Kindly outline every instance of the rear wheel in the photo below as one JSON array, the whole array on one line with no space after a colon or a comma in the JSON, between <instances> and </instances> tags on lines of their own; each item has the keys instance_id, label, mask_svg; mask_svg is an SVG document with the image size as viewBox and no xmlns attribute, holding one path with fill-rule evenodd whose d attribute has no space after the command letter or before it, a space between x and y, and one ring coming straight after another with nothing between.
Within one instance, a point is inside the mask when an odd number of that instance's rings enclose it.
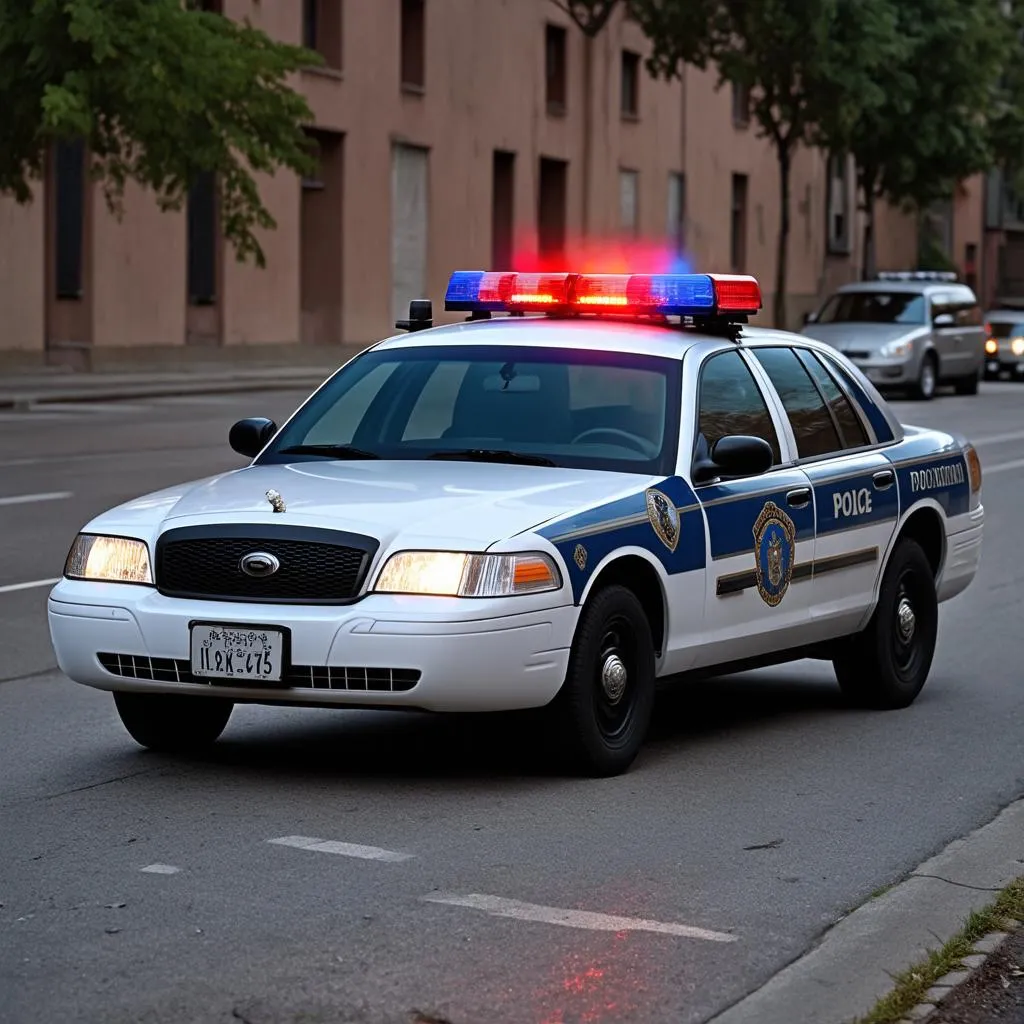
<instances>
[{"instance_id":1,"label":"rear wheel","mask_svg":"<svg viewBox=\"0 0 1024 1024\"><path fill-rule=\"evenodd\" d=\"M931 352L926 352L922 359L917 381L913 390L916 399L928 401L934 398L938 382L938 364L935 355Z\"/></svg>"},{"instance_id":2,"label":"rear wheel","mask_svg":"<svg viewBox=\"0 0 1024 1024\"><path fill-rule=\"evenodd\" d=\"M588 600L582 612L570 656L565 683L549 710L555 741L573 770L593 776L611 776L625 771L637 756L647 732L654 704L655 655L650 626L640 602L631 590L614 584L598 591Z\"/></svg>"},{"instance_id":3,"label":"rear wheel","mask_svg":"<svg viewBox=\"0 0 1024 1024\"><path fill-rule=\"evenodd\" d=\"M233 703L224 699L175 695L114 692L114 702L123 725L135 741L147 748L164 752L183 752L200 750L213 744L223 732L233 709Z\"/></svg>"},{"instance_id":4,"label":"rear wheel","mask_svg":"<svg viewBox=\"0 0 1024 1024\"><path fill-rule=\"evenodd\" d=\"M882 580L878 604L867 628L861 633L847 640L841 653L833 662L837 679L845 696L859 706L881 709L905 708L913 703L926 681L933 658L937 639L938 607L933 572L922 548L914 540L904 539L895 548Z\"/></svg>"}]
</instances>

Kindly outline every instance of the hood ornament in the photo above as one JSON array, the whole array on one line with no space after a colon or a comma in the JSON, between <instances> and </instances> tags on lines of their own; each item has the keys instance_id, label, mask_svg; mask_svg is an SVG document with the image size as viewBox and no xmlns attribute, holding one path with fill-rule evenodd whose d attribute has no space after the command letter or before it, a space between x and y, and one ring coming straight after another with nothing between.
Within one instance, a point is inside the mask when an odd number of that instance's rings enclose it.
<instances>
[{"instance_id":1,"label":"hood ornament","mask_svg":"<svg viewBox=\"0 0 1024 1024\"><path fill-rule=\"evenodd\" d=\"M274 513L282 513L286 511L286 505L282 497L279 492L273 489L265 491L266 497L272 508Z\"/></svg>"}]
</instances>

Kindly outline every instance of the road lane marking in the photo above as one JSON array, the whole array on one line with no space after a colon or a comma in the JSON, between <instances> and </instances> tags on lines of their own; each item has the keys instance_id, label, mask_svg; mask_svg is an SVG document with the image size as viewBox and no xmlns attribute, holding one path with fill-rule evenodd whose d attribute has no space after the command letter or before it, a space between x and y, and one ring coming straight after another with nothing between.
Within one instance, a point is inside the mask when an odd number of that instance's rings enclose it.
<instances>
[{"instance_id":1,"label":"road lane marking","mask_svg":"<svg viewBox=\"0 0 1024 1024\"><path fill-rule=\"evenodd\" d=\"M45 587L54 585L61 581L59 577L52 579L47 579L31 581L16 584L0 585L0 593L6 593Z\"/></svg>"},{"instance_id":2,"label":"road lane marking","mask_svg":"<svg viewBox=\"0 0 1024 1024\"><path fill-rule=\"evenodd\" d=\"M299 836L288 836L266 841L270 843L306 850L363 859L397 863L411 859L414 855L375 847Z\"/></svg>"},{"instance_id":3,"label":"road lane marking","mask_svg":"<svg viewBox=\"0 0 1024 1024\"><path fill-rule=\"evenodd\" d=\"M68 499L72 496L72 492L61 491L63 492L48 492L0 497L0 506L5 506Z\"/></svg>"},{"instance_id":4,"label":"road lane marking","mask_svg":"<svg viewBox=\"0 0 1024 1024\"><path fill-rule=\"evenodd\" d=\"M988 466L983 465L983 476L1007 471L1015 469L1024 468L1024 459L1020 459L1014 461Z\"/></svg>"},{"instance_id":5,"label":"road lane marking","mask_svg":"<svg viewBox=\"0 0 1024 1024\"><path fill-rule=\"evenodd\" d=\"M495 896L479 894L449 895L429 895L422 898L428 902L457 906L478 910L497 916L587 930L618 932L629 931L643 931L715 942L738 942L738 936L683 924L617 916L600 913L543 906Z\"/></svg>"},{"instance_id":6,"label":"road lane marking","mask_svg":"<svg viewBox=\"0 0 1024 1024\"><path fill-rule=\"evenodd\" d=\"M156 863L140 868L140 872L166 875L171 875L179 873L181 869L175 866L159 863Z\"/></svg>"},{"instance_id":7,"label":"road lane marking","mask_svg":"<svg viewBox=\"0 0 1024 1024\"><path fill-rule=\"evenodd\" d=\"M1006 442L1024 439L1024 430L1015 432L985 436L969 440L975 447L993 444L998 444Z\"/></svg>"}]
</instances>

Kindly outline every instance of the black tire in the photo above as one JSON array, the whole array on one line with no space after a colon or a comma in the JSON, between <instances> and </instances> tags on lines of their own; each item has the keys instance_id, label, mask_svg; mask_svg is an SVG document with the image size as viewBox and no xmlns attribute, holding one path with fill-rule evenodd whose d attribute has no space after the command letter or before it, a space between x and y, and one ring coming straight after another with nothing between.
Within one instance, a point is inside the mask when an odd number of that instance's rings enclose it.
<instances>
[{"instance_id":1,"label":"black tire","mask_svg":"<svg viewBox=\"0 0 1024 1024\"><path fill-rule=\"evenodd\" d=\"M845 696L855 705L881 710L904 708L912 704L925 684L933 659L937 639L938 605L932 568L921 547L910 538L897 543L883 577L877 606L866 629L845 642L843 651L833 662L837 680Z\"/></svg>"},{"instance_id":2,"label":"black tire","mask_svg":"<svg viewBox=\"0 0 1024 1024\"><path fill-rule=\"evenodd\" d=\"M970 396L977 395L979 391L980 377L980 373L976 373L970 376L958 379L954 385L956 394L961 395Z\"/></svg>"},{"instance_id":3,"label":"black tire","mask_svg":"<svg viewBox=\"0 0 1024 1024\"><path fill-rule=\"evenodd\" d=\"M564 684L549 709L552 738L571 771L596 777L605 777L623 773L635 759L644 742L652 715L655 692L655 654L650 625L640 602L632 591L617 584L597 590L584 605L576 632Z\"/></svg>"},{"instance_id":4,"label":"black tire","mask_svg":"<svg viewBox=\"0 0 1024 1024\"><path fill-rule=\"evenodd\" d=\"M114 699L117 711L126 730L142 746L160 752L191 752L201 750L213 744L223 732L233 709L233 702L217 698L126 692L114 692Z\"/></svg>"},{"instance_id":5,"label":"black tire","mask_svg":"<svg viewBox=\"0 0 1024 1024\"><path fill-rule=\"evenodd\" d=\"M934 399L938 386L938 362L934 352L928 352L923 356L917 380L913 388L913 395L917 400L928 401Z\"/></svg>"}]
</instances>

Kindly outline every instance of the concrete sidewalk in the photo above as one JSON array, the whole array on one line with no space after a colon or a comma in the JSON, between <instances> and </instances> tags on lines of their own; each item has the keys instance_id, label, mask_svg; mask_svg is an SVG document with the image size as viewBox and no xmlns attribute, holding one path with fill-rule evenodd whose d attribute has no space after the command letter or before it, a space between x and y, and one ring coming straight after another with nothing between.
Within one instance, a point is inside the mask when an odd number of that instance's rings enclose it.
<instances>
[{"instance_id":1,"label":"concrete sidewalk","mask_svg":"<svg viewBox=\"0 0 1024 1024\"><path fill-rule=\"evenodd\" d=\"M138 399L191 394L205 394L290 388L313 389L358 351L354 349L338 350L337 361L328 364L240 366L200 364L185 369L94 372L74 372L58 369L39 371L5 371L0 374L0 409L27 409L43 404Z\"/></svg>"}]
</instances>

